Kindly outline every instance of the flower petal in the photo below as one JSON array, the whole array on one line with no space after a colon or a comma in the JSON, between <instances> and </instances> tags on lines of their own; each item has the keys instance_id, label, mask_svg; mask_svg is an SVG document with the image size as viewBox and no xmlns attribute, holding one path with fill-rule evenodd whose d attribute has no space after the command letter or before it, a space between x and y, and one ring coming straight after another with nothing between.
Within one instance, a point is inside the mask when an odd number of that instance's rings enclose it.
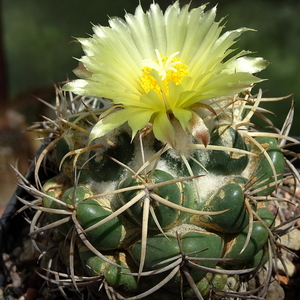
<instances>
[{"instance_id":1,"label":"flower petal","mask_svg":"<svg viewBox=\"0 0 300 300\"><path fill-rule=\"evenodd\" d=\"M180 123L184 131L185 130L186 130L188 123L192 117L192 112L190 110L179 108L173 108L172 111L174 115Z\"/></svg>"},{"instance_id":2,"label":"flower petal","mask_svg":"<svg viewBox=\"0 0 300 300\"><path fill-rule=\"evenodd\" d=\"M247 90L252 87L254 83L258 83L264 80L247 73L243 72L238 73L228 74L220 74L212 78L201 90L201 94L198 101L215 97L226 96L232 96L238 94ZM186 103L186 105L192 105L193 101L195 104L195 99L191 99L192 101Z\"/></svg>"},{"instance_id":3,"label":"flower petal","mask_svg":"<svg viewBox=\"0 0 300 300\"><path fill-rule=\"evenodd\" d=\"M182 46L182 50L178 50L183 60L191 67L190 72L193 73L193 67L199 59L202 60L200 64L204 63L207 58L207 54L212 44L218 36L222 29L218 27L218 23L215 22L216 11L216 7L213 8L205 13L204 12L205 5L192 10L189 15L188 20L186 27L186 33L185 40Z\"/></svg>"},{"instance_id":4,"label":"flower petal","mask_svg":"<svg viewBox=\"0 0 300 300\"><path fill-rule=\"evenodd\" d=\"M144 12L141 6L139 5L136 10L134 15L130 14L126 14L125 17L127 29L132 37L132 40L135 46L141 54L142 58L155 58L155 44L147 15ZM154 6L151 5L150 9Z\"/></svg>"},{"instance_id":5,"label":"flower petal","mask_svg":"<svg viewBox=\"0 0 300 300\"><path fill-rule=\"evenodd\" d=\"M81 78L87 78L92 76L92 72L88 71L85 66L82 62L79 62L78 67L72 71L77 75L75 76L77 76Z\"/></svg>"},{"instance_id":6,"label":"flower petal","mask_svg":"<svg viewBox=\"0 0 300 300\"><path fill-rule=\"evenodd\" d=\"M175 123L179 122L184 131L188 128L194 136L199 139L206 145L209 140L208 130L199 115L203 109L208 109L213 113L219 97L232 96L250 90L254 84L263 80L251 75L262 70L267 66L267 62L261 58L246 57L250 51L241 51L235 54L230 48L241 34L252 29L241 28L223 33L223 19L215 22L216 12L216 7L204 12L206 5L191 9L189 4L180 8L178 0L166 9L164 14L156 2L150 5L150 9L145 12L139 4L134 14L125 13L125 20L118 18L111 18L108 26L93 26L94 33L92 37L79 39L85 55L79 59L80 63L75 72L81 78L65 85L63 89L83 95L104 97L110 99L119 110L108 111L106 116L97 123L91 134L91 140L104 135L127 121L132 130L132 136L136 135L137 131L146 126L148 122L152 123L155 137L161 141L176 145L173 125L177 128ZM201 105L201 100L206 103L208 99L214 99L211 106Z\"/></svg>"},{"instance_id":7,"label":"flower petal","mask_svg":"<svg viewBox=\"0 0 300 300\"><path fill-rule=\"evenodd\" d=\"M264 59L260 57L241 57L234 60L227 64L226 69L225 68L223 72L225 73L246 72L253 74L259 72L267 67L269 63Z\"/></svg>"},{"instance_id":8,"label":"flower petal","mask_svg":"<svg viewBox=\"0 0 300 300\"><path fill-rule=\"evenodd\" d=\"M152 35L156 45L155 44L156 48L154 49L158 49L160 53L166 53L167 43L167 38L166 34L164 17L163 13L158 4L152 3L151 8L148 13L149 24L151 28Z\"/></svg>"},{"instance_id":9,"label":"flower petal","mask_svg":"<svg viewBox=\"0 0 300 300\"><path fill-rule=\"evenodd\" d=\"M201 117L194 112L193 111L192 118L189 122L188 127L188 128L192 135L193 136L202 143L205 147L209 144L210 138L209 132Z\"/></svg>"},{"instance_id":10,"label":"flower petal","mask_svg":"<svg viewBox=\"0 0 300 300\"><path fill-rule=\"evenodd\" d=\"M128 125L131 127L132 131L132 138L136 135L137 131L141 130L143 128L148 124L151 117L155 112L150 110L142 109L136 109L133 113L132 111L132 116L128 121Z\"/></svg>"},{"instance_id":11,"label":"flower petal","mask_svg":"<svg viewBox=\"0 0 300 300\"><path fill-rule=\"evenodd\" d=\"M158 113L155 117L153 121L153 132L155 137L160 141L164 143L169 143L173 148L174 146L175 132L173 127L166 113Z\"/></svg>"},{"instance_id":12,"label":"flower petal","mask_svg":"<svg viewBox=\"0 0 300 300\"><path fill-rule=\"evenodd\" d=\"M186 20L188 20L189 14L189 4L185 5L180 9L178 0L172 5L171 5L166 9L165 16L166 32L167 44L166 55L171 55L171 54L181 50L186 40L186 33L187 31ZM176 32L176 34L173 33Z\"/></svg>"},{"instance_id":13,"label":"flower petal","mask_svg":"<svg viewBox=\"0 0 300 300\"><path fill-rule=\"evenodd\" d=\"M142 95L140 98L140 102L146 107L146 105L149 109L157 111L161 111L165 109L164 104L157 94L154 90L150 90L146 95Z\"/></svg>"},{"instance_id":14,"label":"flower petal","mask_svg":"<svg viewBox=\"0 0 300 300\"><path fill-rule=\"evenodd\" d=\"M122 125L132 117L132 111L130 110L125 109L121 109L116 111L115 111L101 119L96 124L92 129L89 138L89 143L90 143L95 139L103 136L110 132L114 129Z\"/></svg>"}]
</instances>

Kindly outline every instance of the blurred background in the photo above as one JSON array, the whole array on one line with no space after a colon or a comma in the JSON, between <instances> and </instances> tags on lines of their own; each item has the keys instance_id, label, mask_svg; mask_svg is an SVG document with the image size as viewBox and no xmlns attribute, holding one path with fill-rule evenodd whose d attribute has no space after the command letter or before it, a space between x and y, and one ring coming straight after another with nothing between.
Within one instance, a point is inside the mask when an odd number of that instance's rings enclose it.
<instances>
[{"instance_id":1,"label":"blurred background","mask_svg":"<svg viewBox=\"0 0 300 300\"><path fill-rule=\"evenodd\" d=\"M10 198L15 188L15 175L8 163L17 164L21 172L25 172L39 145L24 131L32 122L41 120L41 115L46 115L50 113L43 104L35 99L38 97L50 102L54 101L54 84L63 81L68 77L72 79L76 77L72 72L78 63L73 57L79 58L82 54L80 44L71 42L77 37L86 37L92 33L92 24L108 25L108 17L116 16L123 17L125 12L134 13L135 8L138 4L139 0L96 0L45 0L41 1L33 0L0 0L1 17L0 24L0 206L5 204ZM232 0L228 1L220 0L211 0L208 7L214 7L218 2L218 10L217 19L227 16L226 30L235 29L241 27L250 27L258 31L244 33L237 45L238 48L257 52L254 56L261 56L271 62L267 69L260 73L260 77L269 79L258 86L263 89L265 97L276 97L294 94L292 98L265 106L276 114L269 118L280 128L289 109L293 97L296 102L296 109L295 120L290 134L300 136L300 83L299 79L300 61L300 0ZM156 0L164 9L174 1L168 0ZM153 0L141 0L143 8L147 9ZM191 6L198 6L206 1L193 0ZM191 2L182 0L182 4Z\"/></svg>"}]
</instances>

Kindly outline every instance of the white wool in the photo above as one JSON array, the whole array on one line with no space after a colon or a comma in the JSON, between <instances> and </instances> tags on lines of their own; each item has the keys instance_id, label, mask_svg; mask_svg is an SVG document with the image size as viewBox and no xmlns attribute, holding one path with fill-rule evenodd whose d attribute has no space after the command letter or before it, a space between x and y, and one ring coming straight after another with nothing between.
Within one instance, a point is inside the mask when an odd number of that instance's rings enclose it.
<instances>
[{"instance_id":1,"label":"white wool","mask_svg":"<svg viewBox=\"0 0 300 300\"><path fill-rule=\"evenodd\" d=\"M97 194L109 193L116 190L119 181L114 181L100 182L92 181L91 184L91 189L95 191L95 194L99 195ZM109 194L111 195L105 195L104 197L110 200L111 201L113 197L113 194Z\"/></svg>"},{"instance_id":2,"label":"white wool","mask_svg":"<svg viewBox=\"0 0 300 300\"><path fill-rule=\"evenodd\" d=\"M155 152L153 148L154 136L153 138L151 134L149 134L146 136L147 137L142 139L142 145L138 136L134 138L133 142L135 151L134 152L134 156L130 164L130 166L133 170L138 171L141 167L146 162L154 156L156 152ZM155 163L155 159L149 166L147 166L146 170L141 173L144 174L150 171L153 167Z\"/></svg>"},{"instance_id":3,"label":"white wool","mask_svg":"<svg viewBox=\"0 0 300 300\"><path fill-rule=\"evenodd\" d=\"M176 169L172 168L170 168L170 167L165 160L160 160L157 165L157 168L155 168L166 172L173 176L175 179L177 176L177 174Z\"/></svg>"},{"instance_id":4,"label":"white wool","mask_svg":"<svg viewBox=\"0 0 300 300\"><path fill-rule=\"evenodd\" d=\"M188 155L192 152L190 148L189 149L189 144L192 144L194 139L192 135L190 134L188 134L184 131L179 123L175 123L174 126L175 124L174 128L176 133L175 142L174 148L177 150L172 152L174 153L176 152L182 155Z\"/></svg>"},{"instance_id":5,"label":"white wool","mask_svg":"<svg viewBox=\"0 0 300 300\"><path fill-rule=\"evenodd\" d=\"M183 232L192 230L205 232L207 231L203 228L192 224L181 224L181 225L173 227L166 232L164 233L175 235L175 237L177 233L183 233Z\"/></svg>"},{"instance_id":6,"label":"white wool","mask_svg":"<svg viewBox=\"0 0 300 300\"><path fill-rule=\"evenodd\" d=\"M207 196L220 188L226 184L231 178L232 177L226 176L221 176L210 173L205 175L194 180L196 187L197 187L198 195L201 195L199 201L205 200Z\"/></svg>"}]
</instances>

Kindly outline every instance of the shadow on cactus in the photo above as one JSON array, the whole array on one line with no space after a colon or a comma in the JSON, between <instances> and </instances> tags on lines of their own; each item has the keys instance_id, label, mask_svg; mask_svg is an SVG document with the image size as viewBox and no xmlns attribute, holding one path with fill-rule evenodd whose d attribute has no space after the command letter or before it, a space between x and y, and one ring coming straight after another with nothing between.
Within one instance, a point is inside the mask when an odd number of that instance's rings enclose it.
<instances>
[{"instance_id":1,"label":"shadow on cactus","mask_svg":"<svg viewBox=\"0 0 300 300\"><path fill-rule=\"evenodd\" d=\"M296 153L286 150L286 142L299 143L288 135L293 116L293 106L280 131L264 116L269 112L260 107L262 101L282 101L286 98L264 99L260 90L256 96L251 94L252 86L262 80L253 75L266 67L268 63L261 58L249 57L247 50L235 53L230 48L242 33L249 30L244 28L222 34L223 21L215 22L216 8L205 11L205 5L189 11L189 5L180 8L176 1L163 14L157 4L153 3L145 14L139 5L134 15L126 14L125 21L117 18L109 19L110 27L94 26L94 36L79 40L85 52L75 73L81 78L67 83L57 90L56 120L45 119L43 123L32 126L31 130L44 134L45 147L36 162L34 184L19 174L20 185L37 198L32 203L20 198L26 208L37 210L30 224L30 236L36 249L41 252L41 276L56 286L66 298L72 290L87 297L100 297L111 299L265 299L276 271L273 266L273 259L281 257L280 235L284 234L283 224L275 224L275 216L268 208L270 203L276 206L281 201L288 201L275 192L281 189L283 178L300 179L291 162L284 157L285 152L297 157ZM263 268L268 270L262 285L249 290L249 281L260 273ZM251 122L254 114L266 122L268 130L263 132ZM48 171L54 174L45 182L40 182L39 173Z\"/></svg>"}]
</instances>

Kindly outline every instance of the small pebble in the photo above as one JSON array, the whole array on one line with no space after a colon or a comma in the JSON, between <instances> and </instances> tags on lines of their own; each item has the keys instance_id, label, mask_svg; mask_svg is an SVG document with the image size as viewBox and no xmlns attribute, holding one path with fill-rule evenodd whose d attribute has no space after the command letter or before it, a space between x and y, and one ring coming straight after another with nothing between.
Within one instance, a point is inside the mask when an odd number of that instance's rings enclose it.
<instances>
[{"instance_id":1,"label":"small pebble","mask_svg":"<svg viewBox=\"0 0 300 300\"><path fill-rule=\"evenodd\" d=\"M296 273L296 267L290 260L283 256L282 255L283 262L284 260L285 268L283 265L282 261L278 259L277 261L277 265L278 269L281 274L284 274L290 277L293 277Z\"/></svg>"}]
</instances>

